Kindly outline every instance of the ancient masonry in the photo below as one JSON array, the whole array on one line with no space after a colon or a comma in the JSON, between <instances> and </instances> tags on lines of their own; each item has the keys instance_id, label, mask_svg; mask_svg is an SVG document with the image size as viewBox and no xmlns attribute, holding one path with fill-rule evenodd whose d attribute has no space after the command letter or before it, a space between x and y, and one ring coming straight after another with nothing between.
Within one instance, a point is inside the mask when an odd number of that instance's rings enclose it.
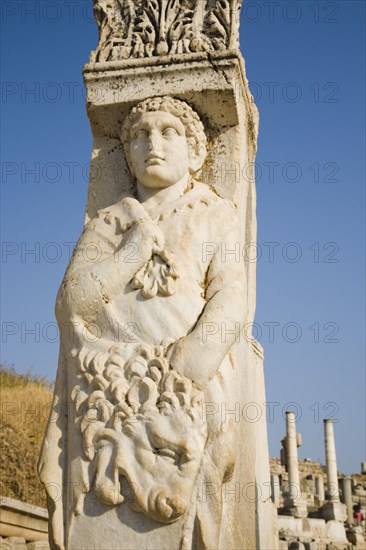
<instances>
[{"instance_id":1,"label":"ancient masonry","mask_svg":"<svg viewBox=\"0 0 366 550\"><path fill-rule=\"evenodd\" d=\"M0 550L49 550L48 537L48 513L45 509L32 505L20 502L14 499L7 497L0 497Z\"/></svg>"},{"instance_id":2,"label":"ancient masonry","mask_svg":"<svg viewBox=\"0 0 366 550\"><path fill-rule=\"evenodd\" d=\"M365 521L360 519L366 517L366 463L361 463L361 474L346 476L339 473L337 467L334 428L332 420L324 420L324 435L326 466L322 465L309 459L298 461L297 449L301 444L301 435L297 433L294 413L288 412L286 416L286 437L282 440L281 459L270 458L271 480L271 497L278 510L279 550L295 549L312 550L349 550L354 549L365 550Z\"/></svg>"}]
</instances>

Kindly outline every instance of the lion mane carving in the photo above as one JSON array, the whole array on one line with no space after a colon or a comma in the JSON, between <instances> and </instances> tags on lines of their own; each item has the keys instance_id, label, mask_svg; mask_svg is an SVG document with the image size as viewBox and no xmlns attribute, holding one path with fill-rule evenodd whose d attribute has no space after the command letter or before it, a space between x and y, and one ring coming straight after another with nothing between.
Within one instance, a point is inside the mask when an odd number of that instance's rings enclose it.
<instances>
[{"instance_id":1,"label":"lion mane carving","mask_svg":"<svg viewBox=\"0 0 366 550\"><path fill-rule=\"evenodd\" d=\"M105 504L114 505L128 502L132 507L158 522L167 523L173 522L186 512L200 465L207 437L207 428L202 416L202 392L195 388L193 382L170 369L168 360L163 354L163 347L144 347L140 349L126 362L117 348L112 348L105 352L87 352L83 350L77 355L79 385L75 386L71 395L76 411L76 420L83 437L83 448L86 459L92 464L92 475L89 488L94 487L97 497ZM121 477L129 486L128 497L123 494ZM82 501L76 506L80 510Z\"/></svg>"}]
</instances>

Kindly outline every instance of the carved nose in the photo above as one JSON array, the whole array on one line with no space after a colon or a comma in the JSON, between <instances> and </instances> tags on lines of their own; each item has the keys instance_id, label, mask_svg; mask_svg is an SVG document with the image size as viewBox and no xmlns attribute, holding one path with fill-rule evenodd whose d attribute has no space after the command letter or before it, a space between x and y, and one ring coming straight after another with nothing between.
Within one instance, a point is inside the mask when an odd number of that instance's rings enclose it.
<instances>
[{"instance_id":1,"label":"carved nose","mask_svg":"<svg viewBox=\"0 0 366 550\"><path fill-rule=\"evenodd\" d=\"M179 517L184 514L187 508L187 503L181 498L179 496L169 497L162 491L158 496L156 502L156 506L157 510L163 521L167 522L171 522Z\"/></svg>"},{"instance_id":2,"label":"carved nose","mask_svg":"<svg viewBox=\"0 0 366 550\"><path fill-rule=\"evenodd\" d=\"M152 130L149 136L149 149L150 151L155 150L159 150L160 148L161 142L161 138L160 134L156 131Z\"/></svg>"}]
</instances>

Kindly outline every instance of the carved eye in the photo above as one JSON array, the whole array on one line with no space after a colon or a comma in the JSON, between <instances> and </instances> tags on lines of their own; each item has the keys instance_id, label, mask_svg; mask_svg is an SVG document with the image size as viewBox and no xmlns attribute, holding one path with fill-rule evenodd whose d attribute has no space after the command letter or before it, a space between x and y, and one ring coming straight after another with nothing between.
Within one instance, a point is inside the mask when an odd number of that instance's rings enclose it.
<instances>
[{"instance_id":1,"label":"carved eye","mask_svg":"<svg viewBox=\"0 0 366 550\"><path fill-rule=\"evenodd\" d=\"M153 450L154 454L155 454L163 458L167 461L175 465L179 464L180 459L180 455L172 450L173 449L165 448L156 448Z\"/></svg>"},{"instance_id":2,"label":"carved eye","mask_svg":"<svg viewBox=\"0 0 366 550\"><path fill-rule=\"evenodd\" d=\"M134 139L142 139L147 137L148 136L148 132L146 130L140 129L141 130L137 130L134 135Z\"/></svg>"},{"instance_id":3,"label":"carved eye","mask_svg":"<svg viewBox=\"0 0 366 550\"><path fill-rule=\"evenodd\" d=\"M162 135L166 137L172 137L178 135L178 133L176 129L172 127L168 127L163 130Z\"/></svg>"}]
</instances>

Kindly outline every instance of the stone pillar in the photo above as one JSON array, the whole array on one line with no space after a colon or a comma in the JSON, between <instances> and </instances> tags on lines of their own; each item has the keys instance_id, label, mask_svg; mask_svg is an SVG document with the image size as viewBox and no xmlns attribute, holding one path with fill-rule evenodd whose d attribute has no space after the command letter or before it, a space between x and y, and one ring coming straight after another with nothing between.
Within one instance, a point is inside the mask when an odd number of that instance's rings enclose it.
<instances>
[{"instance_id":1,"label":"stone pillar","mask_svg":"<svg viewBox=\"0 0 366 550\"><path fill-rule=\"evenodd\" d=\"M253 408L242 423L229 418L223 431L219 415L209 413L208 421L201 419L200 401L228 404L226 415L232 402L246 412L248 403L265 403L263 352L250 338L236 339L231 328L254 320L256 298L255 263L247 258L233 260L230 251L256 241L256 197L254 169L259 118L249 88L240 51L238 31L240 0L202 2L191 0L168 2L93 0L100 41L84 69L88 114L94 139L90 172L101 176L90 180L84 229L58 300L59 321L63 331L53 409L39 463L39 472L49 495L51 547L68 549L115 548L133 549L228 548L258 548L272 550L278 547L274 507L268 496L270 478L266 418L253 419ZM152 158L141 161L144 183L135 170L137 155L131 157L132 127L147 118L150 132L141 131L141 137L156 135L154 124L167 133L165 143L180 141L183 148L173 143L170 165L160 171L159 146L151 147ZM169 417L156 406L170 379L172 392L190 395ZM163 198L158 197L154 214L144 208L151 160L155 189L164 189ZM243 480L252 480L258 489L255 499L220 496L222 491L241 487ZM203 326L216 323L213 312L227 335L205 345ZM130 418L123 405L134 387L133 414L140 414L135 430L126 428ZM102 422L86 422L87 409L80 405L93 393L93 416L103 407ZM72 343L64 330L74 317L74 308L82 322ZM210 262L211 279L204 276L209 267L202 251L211 242L219 246ZM101 254L91 263L85 256L85 248L96 243ZM85 282L71 285L75 295L67 291L73 269ZM97 341L84 332L84 326L93 327L96 314ZM235 167L251 167L245 178L235 178ZM202 286L197 288L196 261L201 263ZM51 493L54 486L65 487L61 499ZM126 332L129 325L137 326L138 337ZM181 163L178 158L186 149L193 152ZM198 252L194 259L183 239ZM179 379L185 380L184 390L177 389ZM221 260L223 246L230 260ZM225 281L236 289L237 300ZM180 468L182 454L188 461ZM159 122L170 118L169 127ZM213 369L200 369L201 362ZM203 384L197 378L208 375ZM179 180L174 174L179 166Z\"/></svg>"},{"instance_id":2,"label":"stone pillar","mask_svg":"<svg viewBox=\"0 0 366 550\"><path fill-rule=\"evenodd\" d=\"M326 521L335 520L343 522L347 519L347 513L345 505L341 503L339 499L338 478L335 443L334 434L333 423L331 419L324 419L325 452L327 477L327 489L325 495L327 501L322 508L322 515Z\"/></svg>"},{"instance_id":3,"label":"stone pillar","mask_svg":"<svg viewBox=\"0 0 366 550\"><path fill-rule=\"evenodd\" d=\"M303 501L301 491L298 464L298 454L297 449L298 443L298 439L296 431L295 413L287 411L286 414L286 438L285 442L286 450L286 460L288 476L288 492L285 499L285 512L296 517L307 517L307 512L306 505Z\"/></svg>"},{"instance_id":4,"label":"stone pillar","mask_svg":"<svg viewBox=\"0 0 366 550\"><path fill-rule=\"evenodd\" d=\"M352 491L352 478L349 476L342 478L342 502L346 505L347 511L347 521L350 526L354 524L353 512Z\"/></svg>"},{"instance_id":5,"label":"stone pillar","mask_svg":"<svg viewBox=\"0 0 366 550\"><path fill-rule=\"evenodd\" d=\"M361 474L364 475L366 474L366 462L361 462Z\"/></svg>"},{"instance_id":6,"label":"stone pillar","mask_svg":"<svg viewBox=\"0 0 366 550\"><path fill-rule=\"evenodd\" d=\"M335 444L334 436L333 423L331 419L326 419L324 423L325 451L326 460L327 478L327 486L326 497L328 501L333 502L339 502L338 476L337 467Z\"/></svg>"},{"instance_id":7,"label":"stone pillar","mask_svg":"<svg viewBox=\"0 0 366 550\"><path fill-rule=\"evenodd\" d=\"M317 477L316 477L315 481L316 487L316 493L318 497L319 501L319 503L323 503L325 499L324 484L324 480L322 475Z\"/></svg>"},{"instance_id":8,"label":"stone pillar","mask_svg":"<svg viewBox=\"0 0 366 550\"><path fill-rule=\"evenodd\" d=\"M272 501L278 508L280 501L280 491L279 476L276 474L271 474L271 495Z\"/></svg>"},{"instance_id":9,"label":"stone pillar","mask_svg":"<svg viewBox=\"0 0 366 550\"><path fill-rule=\"evenodd\" d=\"M290 499L294 501L298 499L300 495L300 485L298 465L297 439L296 432L295 414L291 412L286 412L286 440L287 460L288 482L289 486L288 495Z\"/></svg>"}]
</instances>

